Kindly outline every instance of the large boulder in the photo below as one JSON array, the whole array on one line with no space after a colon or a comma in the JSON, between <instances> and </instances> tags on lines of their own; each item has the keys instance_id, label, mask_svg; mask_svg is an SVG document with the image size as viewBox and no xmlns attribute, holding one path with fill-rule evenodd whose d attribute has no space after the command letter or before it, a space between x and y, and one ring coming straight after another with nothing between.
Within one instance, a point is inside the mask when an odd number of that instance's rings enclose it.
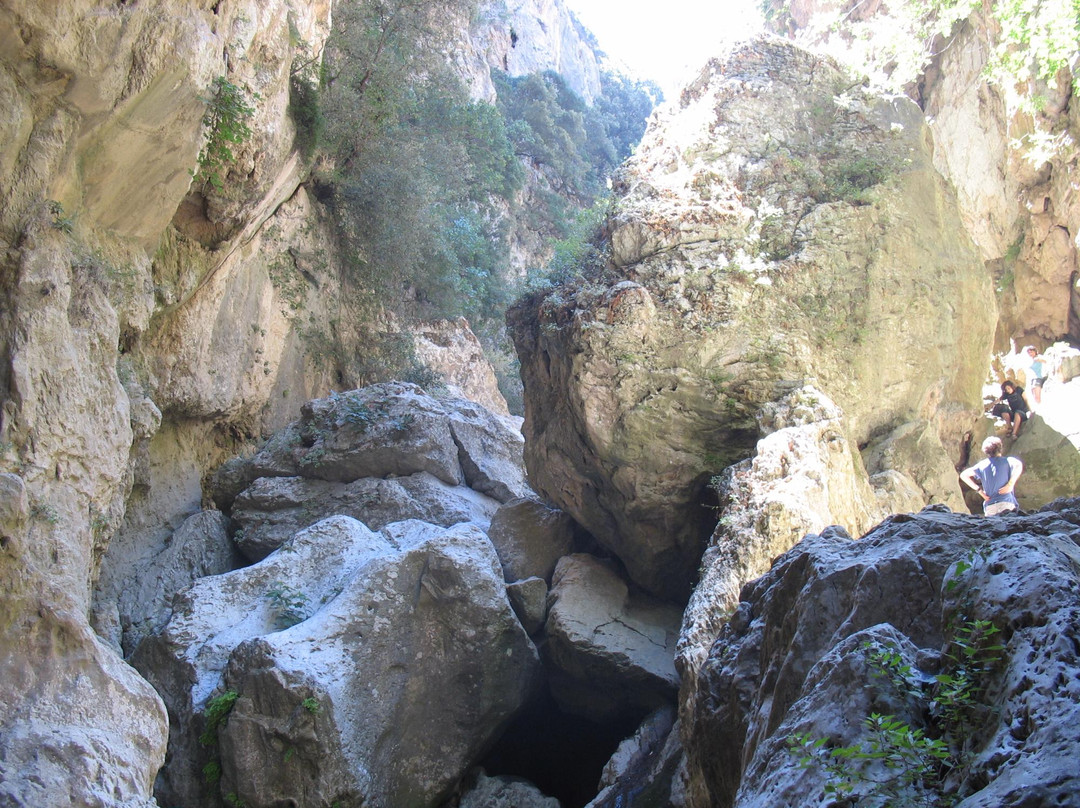
<instances>
[{"instance_id":1,"label":"large boulder","mask_svg":"<svg viewBox=\"0 0 1080 808\"><path fill-rule=\"evenodd\" d=\"M471 521L486 527L500 503L464 486L452 486L426 472L418 472L411 475L387 479L366 477L347 483L296 477L259 477L235 500L232 517L238 528L234 538L243 555L253 561L261 560L282 545L298 531L332 515L348 515L377 531L389 523L411 519L417 519L448 527L454 524Z\"/></svg>"},{"instance_id":2,"label":"large boulder","mask_svg":"<svg viewBox=\"0 0 1080 808\"><path fill-rule=\"evenodd\" d=\"M643 713L674 700L680 682L673 663L680 616L678 609L631 590L611 565L586 554L574 554L561 559L556 569L550 594L544 651L552 693L564 711L597 720L610 720L628 711Z\"/></svg>"},{"instance_id":3,"label":"large boulder","mask_svg":"<svg viewBox=\"0 0 1080 808\"><path fill-rule=\"evenodd\" d=\"M160 631L171 616L173 597L202 577L223 574L239 565L236 549L228 534L226 517L218 510L205 510L189 516L168 538L163 547L149 548L155 551L146 558L130 554L123 568L110 567L107 581L99 581L98 592L109 591L114 596L124 652L129 655L143 638ZM128 573L122 580L118 576L121 571Z\"/></svg>"},{"instance_id":4,"label":"large boulder","mask_svg":"<svg viewBox=\"0 0 1080 808\"><path fill-rule=\"evenodd\" d=\"M414 328L413 334L417 358L429 369L438 374L445 381L448 391L455 397L477 402L488 410L502 416L509 416L507 401L499 389L494 370L484 353L483 347L463 317L455 320L440 320L422 323Z\"/></svg>"},{"instance_id":5,"label":"large boulder","mask_svg":"<svg viewBox=\"0 0 1080 808\"><path fill-rule=\"evenodd\" d=\"M500 504L529 493L522 462L523 439L514 419L493 414L476 403L460 399L435 399L413 384L387 383L311 401L302 407L301 418L270 438L255 455L223 464L211 481L211 494L222 507L230 507L237 526L236 543L250 560L260 560L301 529L335 513L353 516L375 530L395 521L418 519L446 526L471 520L486 528Z\"/></svg>"},{"instance_id":6,"label":"large boulder","mask_svg":"<svg viewBox=\"0 0 1080 808\"><path fill-rule=\"evenodd\" d=\"M768 571L774 559L796 545L808 532L819 532L829 525L840 525L859 536L891 511L881 506L854 447L846 436L846 427L842 412L822 392L809 387L796 390L780 401L763 409L760 418L762 430L769 432L758 444L754 457L726 469L718 482L720 519L702 561L700 579L684 613L677 660L688 692L693 692L696 673L722 626L739 602L739 592L744 585Z\"/></svg>"},{"instance_id":7,"label":"large boulder","mask_svg":"<svg viewBox=\"0 0 1080 808\"><path fill-rule=\"evenodd\" d=\"M495 551L477 526L465 523L449 529L421 522L398 523L377 534L349 517L335 516L302 531L276 552L252 567L199 581L178 600L172 619L161 634L144 641L134 656L135 664L164 694L173 718L170 759L159 783L158 799L195 804L209 799L200 772L210 763L221 776L210 793L232 794L251 807L278 805L283 797L304 804L353 800L370 804L435 805L455 785L531 692L539 664L536 652L509 605ZM206 712L223 695L232 699L227 724L208 725ZM201 732L209 745L194 740Z\"/></svg>"},{"instance_id":8,"label":"large boulder","mask_svg":"<svg viewBox=\"0 0 1080 808\"><path fill-rule=\"evenodd\" d=\"M938 674L956 675L955 662L962 659L973 676L969 703L951 707L967 711L952 727L952 772L926 798L940 800L942 788L961 806L1080 805L1080 783L1073 761L1079 750L1075 727L1080 715L1077 687L1080 650L1062 639L1073 633L1080 616L1080 500L1059 500L1035 515L987 518L951 513L938 504L918 514L891 517L857 542L835 529L810 536L779 559L771 571L743 589L738 610L720 633L700 674L692 733L685 734L691 806L771 806L816 800L831 777L823 765L804 765L801 741L792 752L792 739L805 733L833 748L867 743L866 719L873 713L886 714L935 738L949 728L940 706L950 698L933 689ZM865 796L888 771L870 768L865 781L856 780L856 793ZM930 709L930 697L939 693L938 708ZM977 640L989 626L999 633ZM874 676L885 664L894 673Z\"/></svg>"},{"instance_id":9,"label":"large boulder","mask_svg":"<svg viewBox=\"0 0 1080 808\"><path fill-rule=\"evenodd\" d=\"M569 515L533 498L517 498L504 504L492 517L488 534L498 553L507 582L532 577L538 577L550 582L558 560L573 551L574 525Z\"/></svg>"},{"instance_id":10,"label":"large boulder","mask_svg":"<svg viewBox=\"0 0 1080 808\"><path fill-rule=\"evenodd\" d=\"M768 37L753 41L709 65L665 115L655 116L641 145L620 176L617 212L608 223L612 263L585 281L525 297L507 316L521 361L526 397L526 463L533 488L570 514L623 561L633 581L658 595L685 598L712 525L707 488L710 478L751 453L761 435L753 418L763 405L811 382L844 412L849 440L866 445L901 425L922 420L937 430L942 448L931 468L958 461L961 436L975 415L993 330L984 312L995 310L991 287L975 248L965 236L949 187L935 170L920 109L906 99L875 94L828 59ZM939 317L942 299L950 302L956 317ZM927 492L943 496L936 482Z\"/></svg>"}]
</instances>

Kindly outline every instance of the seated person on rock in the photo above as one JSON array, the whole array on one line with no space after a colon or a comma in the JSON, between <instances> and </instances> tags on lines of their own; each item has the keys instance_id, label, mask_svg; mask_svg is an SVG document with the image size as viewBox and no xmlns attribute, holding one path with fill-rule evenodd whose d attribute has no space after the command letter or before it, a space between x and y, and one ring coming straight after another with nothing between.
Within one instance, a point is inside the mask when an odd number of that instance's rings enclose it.
<instances>
[{"instance_id":1,"label":"seated person on rock","mask_svg":"<svg viewBox=\"0 0 1080 808\"><path fill-rule=\"evenodd\" d=\"M1011 429L1013 439L1018 436L1022 422L1029 417L1028 406L1024 396L1024 388L1017 385L1009 379L1001 384L1002 393L999 400L1006 404L1008 409L1002 416Z\"/></svg>"},{"instance_id":2,"label":"seated person on rock","mask_svg":"<svg viewBox=\"0 0 1080 808\"><path fill-rule=\"evenodd\" d=\"M1014 493L1014 487L1023 470L1023 463L1016 457L1002 457L1002 440L992 435L983 442L982 449L986 455L986 459L960 473L961 480L983 497L984 514L988 516L996 515L1010 511L1018 510L1019 504Z\"/></svg>"}]
</instances>

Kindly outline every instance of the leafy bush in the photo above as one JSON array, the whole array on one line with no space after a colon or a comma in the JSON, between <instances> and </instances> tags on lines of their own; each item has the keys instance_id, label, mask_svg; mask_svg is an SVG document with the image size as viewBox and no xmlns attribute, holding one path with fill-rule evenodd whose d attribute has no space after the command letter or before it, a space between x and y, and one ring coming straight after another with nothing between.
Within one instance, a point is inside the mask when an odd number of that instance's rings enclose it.
<instances>
[{"instance_id":1,"label":"leafy bush","mask_svg":"<svg viewBox=\"0 0 1080 808\"><path fill-rule=\"evenodd\" d=\"M206 143L198 158L199 170L196 179L209 183L215 190L222 191L224 186L223 176L235 158L231 147L240 145L250 139L252 132L248 124L255 111L252 103L259 98L247 88L233 84L222 75L213 80L211 95L204 100L208 106L202 122L209 129Z\"/></svg>"},{"instance_id":2,"label":"leafy bush","mask_svg":"<svg viewBox=\"0 0 1080 808\"><path fill-rule=\"evenodd\" d=\"M304 621L307 617L307 596L299 590L281 581L274 581L266 595L275 614L275 623L277 627L282 629L290 627Z\"/></svg>"},{"instance_id":3,"label":"leafy bush","mask_svg":"<svg viewBox=\"0 0 1080 808\"><path fill-rule=\"evenodd\" d=\"M217 742L217 734L220 727L224 726L238 698L238 691L229 690L209 700L203 712L205 727L199 738L200 743L205 746L214 746Z\"/></svg>"},{"instance_id":4,"label":"leafy bush","mask_svg":"<svg viewBox=\"0 0 1080 808\"><path fill-rule=\"evenodd\" d=\"M401 324L440 317L466 317L490 354L509 350L501 325L507 304L517 294L521 279L511 275L509 222L517 215L527 156L542 170L542 204L525 213L533 219L525 226L546 238L571 239L577 209L589 205L604 189L610 172L638 140L658 92L652 87L610 75L604 76L603 95L591 109L553 73L513 79L496 74L497 104L475 102L444 62L451 32L475 10L477 0L376 0L337 8L321 71L315 73L306 46L298 42L289 105L304 148L316 148L316 193L328 205L346 261L345 293L353 322L358 312L372 319L388 308ZM407 338L388 330L370 334L363 346L342 346L334 323L312 323L302 329L306 350L322 368L353 384L423 376ZM288 265L275 268L275 285L290 292Z\"/></svg>"},{"instance_id":5,"label":"leafy bush","mask_svg":"<svg viewBox=\"0 0 1080 808\"><path fill-rule=\"evenodd\" d=\"M930 689L903 660L898 648L867 642L861 647L875 678L905 699L921 705L929 719L927 729L915 728L895 716L873 713L862 721L868 736L861 743L846 747L830 747L826 738L814 738L806 732L788 738L788 751L797 756L802 768L819 765L828 773L825 793L834 796L859 794L858 803L889 808L934 808L954 805L958 795L945 791L945 775L973 759L975 738L992 712L984 698L991 673L1000 664L1005 647L997 642L998 629L992 622L967 617L962 608L954 617L951 634L943 651L944 669L932 679ZM957 564L945 585L948 592L959 586L961 576L977 562L974 554Z\"/></svg>"}]
</instances>

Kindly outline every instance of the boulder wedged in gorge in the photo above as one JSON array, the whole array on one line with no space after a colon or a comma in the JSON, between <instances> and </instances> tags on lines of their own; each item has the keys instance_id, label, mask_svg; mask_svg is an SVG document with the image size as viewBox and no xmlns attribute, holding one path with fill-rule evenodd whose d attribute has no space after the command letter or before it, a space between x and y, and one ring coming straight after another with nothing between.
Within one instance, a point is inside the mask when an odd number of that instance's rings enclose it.
<instances>
[{"instance_id":1,"label":"boulder wedged in gorge","mask_svg":"<svg viewBox=\"0 0 1080 808\"><path fill-rule=\"evenodd\" d=\"M742 589L740 605L712 646L687 709L694 711L693 731L684 735L692 806L762 806L816 804L829 777L821 765L801 766L802 751L790 751L789 740L799 733L825 739L826 749L866 743L868 730L862 722L874 712L891 716L936 738L943 728L942 712L929 706L937 675L956 675L949 657L968 658L961 641L979 620L998 629L985 644L971 639L967 647L1001 646L976 655L972 702L960 737L966 748L943 778L943 789L961 806L1080 805L1080 775L1075 765L1080 740L1075 729L1080 718L1080 652L1075 641L1080 623L1080 500L1057 500L1034 514L987 518L951 513L938 504L917 514L891 517L856 542L836 530L810 536L779 559L767 574ZM895 654L900 676L874 676L874 653ZM873 785L861 781L856 792L865 795ZM869 779L887 778L887 772L870 770Z\"/></svg>"},{"instance_id":2,"label":"boulder wedged in gorge","mask_svg":"<svg viewBox=\"0 0 1080 808\"><path fill-rule=\"evenodd\" d=\"M412 384L386 383L311 401L302 406L301 418L270 438L260 451L250 457L226 462L211 480L211 494L221 507L230 509L238 528L235 543L253 562L265 557L299 530L333 514L349 515L375 530L393 522L418 518L444 527L471 520L486 528L501 504L529 493L522 460L523 440L515 418L495 415L476 403L458 399L435 399Z\"/></svg>"},{"instance_id":3,"label":"boulder wedged in gorge","mask_svg":"<svg viewBox=\"0 0 1080 808\"><path fill-rule=\"evenodd\" d=\"M172 619L161 634L144 641L134 656L135 664L165 697L173 724L169 761L159 780L157 796L170 804L201 804L209 787L221 796L232 794L253 808L292 799L298 804L331 804L337 800L376 805L435 805L456 783L530 694L540 668L536 651L510 608L494 548L476 525L462 524L448 529L420 522L401 522L377 534L350 518L338 515L300 532L278 551L252 567L200 580L178 599ZM208 729L204 711L214 698L235 693L228 719L201 744L197 737ZM207 764L216 764L221 783L205 786L202 771Z\"/></svg>"},{"instance_id":4,"label":"boulder wedged in gorge","mask_svg":"<svg viewBox=\"0 0 1080 808\"><path fill-rule=\"evenodd\" d=\"M679 609L632 590L608 563L587 554L572 554L561 559L555 571L549 601L544 651L551 691L564 711L599 721L610 720L621 713L637 711L643 713L674 700L679 684L673 658L679 627Z\"/></svg>"},{"instance_id":5,"label":"boulder wedged in gorge","mask_svg":"<svg viewBox=\"0 0 1080 808\"><path fill-rule=\"evenodd\" d=\"M617 184L618 201L609 223L612 265L583 280L526 297L508 315L526 389L526 463L531 484L543 497L572 515L623 562L633 580L656 595L684 598L714 522L706 490L710 478L732 463L750 456L761 433L754 419L761 407L810 382L835 402L846 418L846 439L859 446L881 440L899 426L920 421L933 426L943 448L933 467L959 462L961 436L978 410L978 392L991 342L994 299L981 260L964 231L949 187L932 167L930 142L919 109L906 98L875 95L831 61L776 39L758 39L711 63L666 114L658 114ZM937 477L895 466L894 470L923 486L923 500L948 498ZM899 463L917 453L895 453Z\"/></svg>"}]
</instances>

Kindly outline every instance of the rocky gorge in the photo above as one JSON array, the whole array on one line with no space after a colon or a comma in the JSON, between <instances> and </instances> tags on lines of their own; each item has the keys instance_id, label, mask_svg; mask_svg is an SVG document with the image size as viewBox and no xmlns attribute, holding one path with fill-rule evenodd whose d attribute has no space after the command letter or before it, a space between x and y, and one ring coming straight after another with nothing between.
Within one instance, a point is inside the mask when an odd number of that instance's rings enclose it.
<instances>
[{"instance_id":1,"label":"rocky gorge","mask_svg":"<svg viewBox=\"0 0 1080 808\"><path fill-rule=\"evenodd\" d=\"M1080 387L1075 109L1070 72L1026 88L1046 101L1032 114L981 75L999 22L978 10L899 93L857 73L853 48L826 56L829 5L791 5L767 34L720 55L652 119L638 150L613 177L615 200L593 240L597 260L521 296L506 316L523 380L524 418L513 416L465 319L417 325L414 346L429 381L372 380L347 359L371 352L371 334L402 328L358 302L333 225L324 178L306 160L295 106L297 70L324 51L336 14L330 3L79 2L60 13L38 2L1 2L0 81L6 109L0 158L2 256L0 460L0 804L15 806L529 806L1080 805L1075 759L1080 606ZM552 68L588 103L599 98L598 56L562 3L513 3L439 21L458 33L444 55L481 99L494 93L490 67L520 75ZM1020 514L986 518L972 514L956 475L998 425L986 412L985 384L1022 371L1009 342L1033 343L1053 360L1039 409L1008 449L1025 461ZM214 77L249 86L260 98L221 187L195 180ZM1058 137L1061 147L1035 166L1016 129ZM898 773L871 753L902 736L912 749ZM872 23L890 9L860 7L856 22ZM858 766L831 753L846 747L866 754ZM526 186L526 209L543 194Z\"/></svg>"}]
</instances>

